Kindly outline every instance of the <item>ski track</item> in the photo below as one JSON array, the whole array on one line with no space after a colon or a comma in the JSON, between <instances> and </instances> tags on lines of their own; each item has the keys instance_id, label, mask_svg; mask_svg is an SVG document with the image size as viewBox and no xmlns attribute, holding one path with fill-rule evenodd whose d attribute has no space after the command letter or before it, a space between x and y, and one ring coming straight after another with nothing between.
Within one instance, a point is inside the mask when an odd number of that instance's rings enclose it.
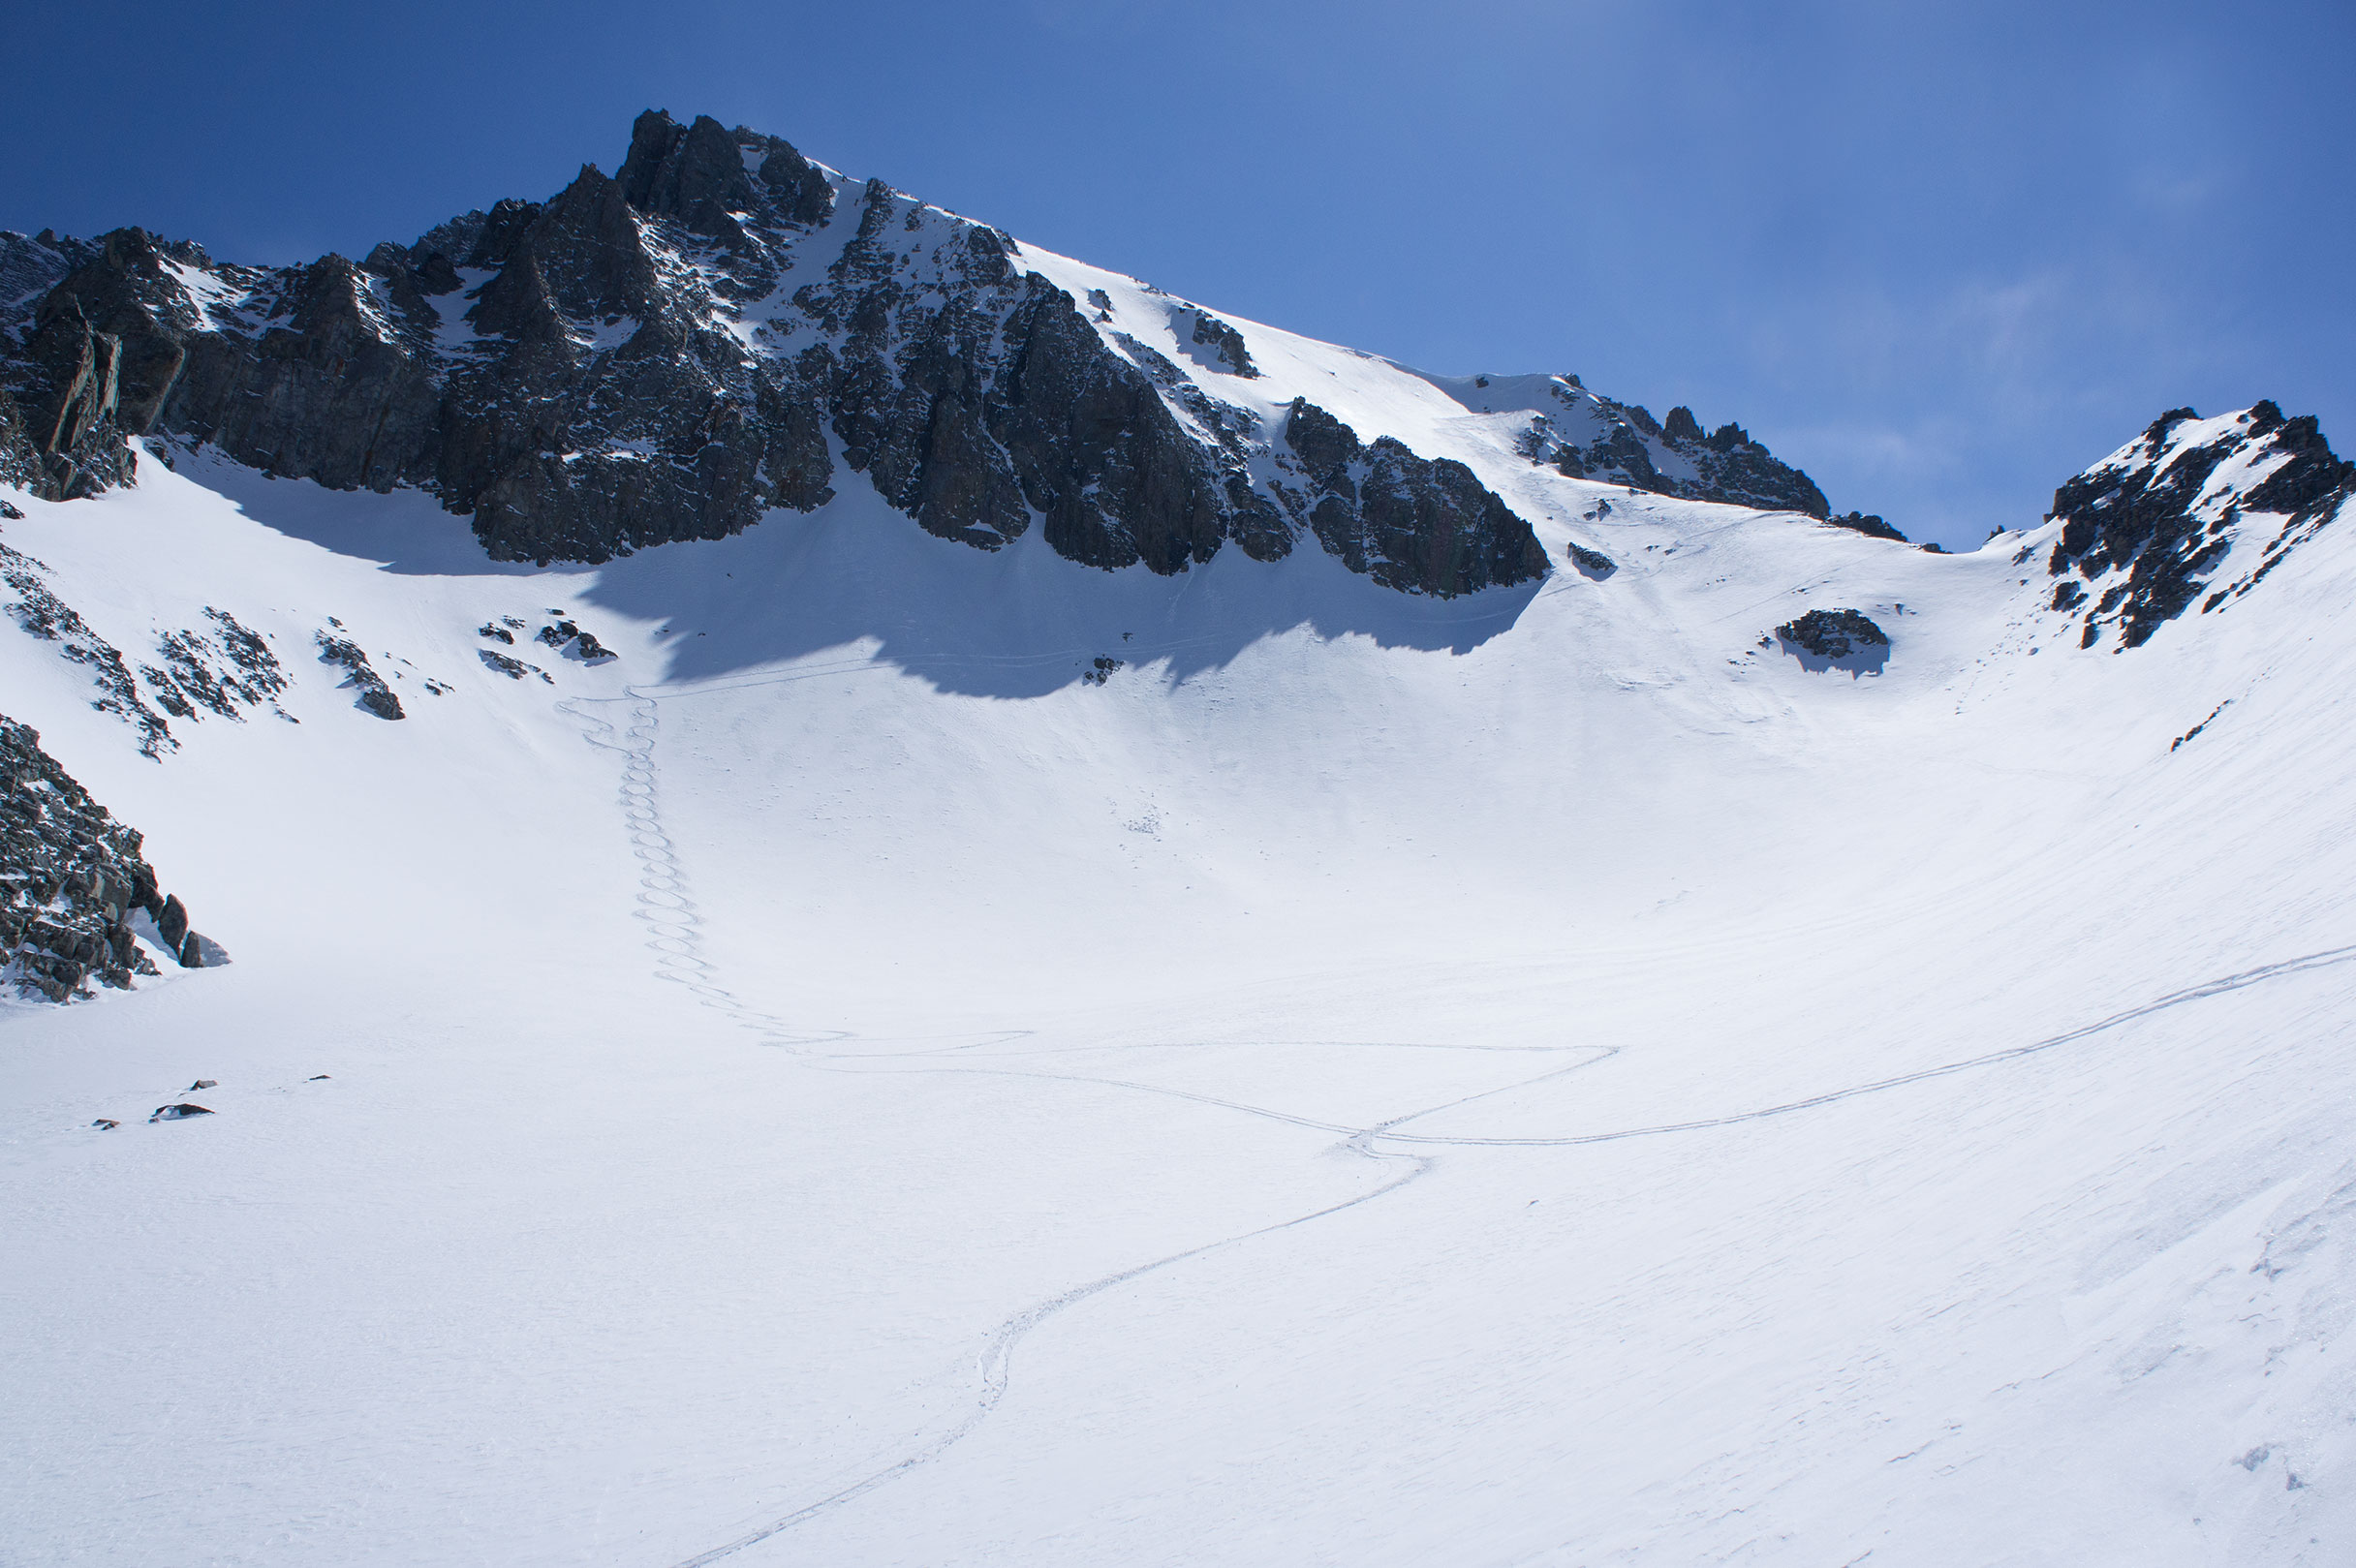
<instances>
[{"instance_id":1,"label":"ski track","mask_svg":"<svg viewBox=\"0 0 2356 1568\"><path fill-rule=\"evenodd\" d=\"M761 1043L811 1057L814 1047L852 1038L843 1031L802 1031L745 1003L715 980L715 966L701 955L701 917L689 894L674 844L662 823L655 745L659 729L658 703L632 688L622 699L567 699L558 710L602 733L583 731L589 743L623 756L620 803L641 873L635 915L649 928L658 977L686 986L700 1002L753 1032ZM674 1568L701 1568L850 1503L941 1456L981 1425L1005 1397L1015 1345L1042 1323L1072 1306L1173 1264L1327 1217L1395 1191L1432 1168L1434 1156L1370 1149L1364 1132L1350 1137L1348 1148L1370 1160L1406 1162L1409 1168L1381 1185L1348 1200L1250 1231L1203 1244L1086 1282L1035 1305L998 1325L979 1357L980 1391L975 1403L956 1424L901 1460L742 1536L680 1561ZM622 729L583 710L589 700L625 701L629 711ZM1013 1031L946 1048L953 1051L1020 1038L1028 1031ZM1261 1113L1322 1130L1352 1131L1273 1112Z\"/></svg>"},{"instance_id":2,"label":"ski track","mask_svg":"<svg viewBox=\"0 0 2356 1568\"><path fill-rule=\"evenodd\" d=\"M660 814L658 766L653 756L660 721L656 702L628 687L629 696L617 699L567 699L556 704L558 711L617 740L583 731L591 745L620 753L623 759L620 803L640 874L634 916L648 928L658 977L686 987L699 1001L755 1033L761 1043L798 1051L848 1037L839 1031L804 1032L751 1007L716 981L716 967L702 955L701 912L686 891L685 874ZM625 727L617 731L611 723L583 710L584 702L628 703Z\"/></svg>"},{"instance_id":3,"label":"ski track","mask_svg":"<svg viewBox=\"0 0 2356 1568\"><path fill-rule=\"evenodd\" d=\"M1172 1266L1333 1216L1402 1189L1433 1169L1440 1156L1375 1147L1379 1142L1432 1148L1561 1149L1733 1127L2023 1059L2114 1030L2144 1017L2277 979L2356 962L2356 943L2242 970L2169 994L2092 1023L2026 1044L1727 1116L1565 1136L1493 1136L1420 1134L1395 1130L1414 1121L1578 1072L1618 1055L1618 1047L1436 1045L1422 1042L1160 1042L1151 1049L1209 1049L1220 1045L1328 1043L1401 1049L1530 1053L1586 1051L1582 1061L1360 1128L1135 1080L985 1066L903 1066L899 1070L1068 1082L1185 1100L1340 1136L1348 1152L1378 1161L1404 1161L1410 1167L1355 1198L1228 1237L1208 1242L1080 1284L1032 1306L998 1325L979 1355L980 1389L975 1402L956 1423L909 1455L759 1528L675 1563L672 1568L702 1568L841 1508L939 1458L982 1425L1005 1398L1016 1345L1052 1317L1080 1303ZM965 1037L961 1043L902 1052L824 1053L816 1048L866 1037L839 1030L805 1030L748 1004L719 982L717 968L702 952L702 917L690 894L678 848L664 826L655 751L661 723L658 699L629 686L621 698L574 698L556 703L557 710L582 724L587 742L623 757L618 797L640 875L634 914L648 930L658 978L682 985L698 999L764 1044L806 1059L873 1060L928 1058L1012 1043L1032 1035L1028 1030ZM867 665L828 665L776 678L731 681L667 693L676 697L851 671ZM585 710L590 705L627 705L622 728Z\"/></svg>"}]
</instances>

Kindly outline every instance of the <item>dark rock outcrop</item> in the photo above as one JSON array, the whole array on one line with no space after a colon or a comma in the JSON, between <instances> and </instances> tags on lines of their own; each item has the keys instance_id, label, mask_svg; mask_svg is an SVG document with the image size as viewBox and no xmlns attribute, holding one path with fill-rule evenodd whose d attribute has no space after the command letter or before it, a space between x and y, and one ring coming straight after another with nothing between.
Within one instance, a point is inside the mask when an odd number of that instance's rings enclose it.
<instances>
[{"instance_id":1,"label":"dark rock outcrop","mask_svg":"<svg viewBox=\"0 0 2356 1568\"><path fill-rule=\"evenodd\" d=\"M364 651L349 639L322 630L315 634L321 661L342 667L347 673L347 679L340 684L355 691L356 706L388 721L403 720L405 715L396 695L371 664Z\"/></svg>"},{"instance_id":2,"label":"dark rock outcrop","mask_svg":"<svg viewBox=\"0 0 2356 1568\"><path fill-rule=\"evenodd\" d=\"M1643 406L1619 403L1585 388L1576 376L1552 377L1536 419L1521 439L1523 454L1568 477L1627 485L1641 490L1771 510L1792 510L1855 528L1857 522L1832 518L1826 498L1805 473L1778 460L1738 424L1730 422L1707 433L1689 408L1673 408L1665 421L1657 421Z\"/></svg>"},{"instance_id":3,"label":"dark rock outcrop","mask_svg":"<svg viewBox=\"0 0 2356 1568\"><path fill-rule=\"evenodd\" d=\"M2173 740L2169 751L2174 753L2197 738L2221 715L2225 708L2233 704L2230 698L2218 704L2200 722Z\"/></svg>"},{"instance_id":4,"label":"dark rock outcrop","mask_svg":"<svg viewBox=\"0 0 2356 1568\"><path fill-rule=\"evenodd\" d=\"M1069 295L1033 274L1023 302L1009 318L1008 336L1014 346L991 405L987 429L1009 455L1024 497L1042 516L1045 538L1059 553L1090 565L1115 569L1136 562L1170 574L1208 560L1229 538L1255 559L1274 560L1290 552L1293 533L1276 504L1254 485L1240 439L1206 442L1191 434L1148 370L1110 351Z\"/></svg>"},{"instance_id":5,"label":"dark rock outcrop","mask_svg":"<svg viewBox=\"0 0 2356 1568\"><path fill-rule=\"evenodd\" d=\"M154 915L155 923L165 944L176 952L183 946L189 932L189 921L186 909L176 895L167 896L161 910Z\"/></svg>"},{"instance_id":6,"label":"dark rock outcrop","mask_svg":"<svg viewBox=\"0 0 2356 1568\"><path fill-rule=\"evenodd\" d=\"M1618 569L1611 558L1599 551L1572 542L1566 546L1567 553L1576 569L1591 579L1599 580L1610 576Z\"/></svg>"},{"instance_id":7,"label":"dark rock outcrop","mask_svg":"<svg viewBox=\"0 0 2356 1568\"><path fill-rule=\"evenodd\" d=\"M176 951L191 938L179 899L160 893L156 872L143 858L141 834L111 817L43 748L34 730L0 717L0 980L22 996L62 1002L86 994L91 983L128 990L137 974L158 972L134 940L131 921L137 914L153 921L162 944Z\"/></svg>"},{"instance_id":8,"label":"dark rock outcrop","mask_svg":"<svg viewBox=\"0 0 2356 1568\"><path fill-rule=\"evenodd\" d=\"M2288 418L2270 401L2224 419L2201 421L2191 409L2169 410L2131 444L2058 489L2050 516L2062 527L2046 564L2051 576L2076 579L2056 583L2048 607L2082 616L2081 646L2092 647L2116 624L2122 650L2138 646L2207 593L2202 611L2218 610L2271 573L2293 548L2333 520L2356 489L2356 466L2335 456L2311 415ZM2210 591L2215 574L2254 528L2267 539L2256 560L2227 584Z\"/></svg>"},{"instance_id":9,"label":"dark rock outcrop","mask_svg":"<svg viewBox=\"0 0 2356 1568\"><path fill-rule=\"evenodd\" d=\"M1114 344L1000 231L822 169L777 138L647 111L611 178L591 166L546 202L508 200L441 225L415 242L288 268L233 267L131 229L90 243L0 235L0 278L32 305L0 323L0 473L54 500L127 480L132 436L207 444L258 470L343 488L422 487L472 523L495 560L599 562L659 542L731 536L773 508L813 509L833 495L832 437L849 466L934 535L994 549L1038 523L1053 549L1088 565L1181 571L1231 542L1263 561L1286 556L1308 522L1280 497L1290 455L1156 351ZM1354 495L1315 533L1328 547L1395 587L1446 594L1544 570L1534 551L1481 552L1504 506L1458 466L1427 460L1377 442L1372 512ZM1238 328L1192 307L1178 351L1241 379L1259 375Z\"/></svg>"},{"instance_id":10,"label":"dark rock outcrop","mask_svg":"<svg viewBox=\"0 0 2356 1568\"><path fill-rule=\"evenodd\" d=\"M1421 459L1388 436L1364 446L1352 429L1306 399L1295 399L1286 419L1285 438L1309 484L1302 505L1310 526L1323 545L1351 568L1390 586L1452 595L1533 579L1545 571L1545 554L1528 525L1459 462Z\"/></svg>"},{"instance_id":11,"label":"dark rock outcrop","mask_svg":"<svg viewBox=\"0 0 2356 1568\"><path fill-rule=\"evenodd\" d=\"M1909 542L1905 535L1876 514L1867 514L1853 511L1829 515L1824 520L1829 524L1872 537L1899 542Z\"/></svg>"},{"instance_id":12,"label":"dark rock outcrop","mask_svg":"<svg viewBox=\"0 0 2356 1568\"><path fill-rule=\"evenodd\" d=\"M196 719L202 711L243 722L243 709L268 702L281 717L288 717L274 702L289 681L265 638L237 622L231 613L208 606L203 613L212 624L211 633L186 630L164 632L158 640L164 665L142 665L140 672L155 695L156 705L175 718Z\"/></svg>"},{"instance_id":13,"label":"dark rock outcrop","mask_svg":"<svg viewBox=\"0 0 2356 1568\"><path fill-rule=\"evenodd\" d=\"M538 666L527 661L487 649L480 649L478 654L485 666L512 679L520 680L527 675L538 675L544 683L553 684L553 679Z\"/></svg>"},{"instance_id":14,"label":"dark rock outcrop","mask_svg":"<svg viewBox=\"0 0 2356 1568\"><path fill-rule=\"evenodd\" d=\"M54 499L78 498L130 480L135 461L120 438L125 343L113 321L122 294L94 294L86 303L59 286L87 267L106 248L45 232L30 241L12 236L0 261L0 277L13 300L29 302L31 308L7 325L9 397L0 400L0 477ZM134 330L146 337L144 323L134 321Z\"/></svg>"},{"instance_id":15,"label":"dark rock outcrop","mask_svg":"<svg viewBox=\"0 0 2356 1568\"><path fill-rule=\"evenodd\" d=\"M97 633L73 607L61 600L45 581L46 566L37 559L0 543L0 579L17 596L7 611L27 634L57 644L62 658L88 670L100 695L92 700L93 708L117 715L140 731L141 753L154 759L178 747L164 717L147 703L120 651Z\"/></svg>"},{"instance_id":16,"label":"dark rock outcrop","mask_svg":"<svg viewBox=\"0 0 2356 1568\"><path fill-rule=\"evenodd\" d=\"M1876 624L1857 610L1845 608L1811 611L1776 629L1776 634L1787 643L1818 658L1837 661L1889 646L1889 637Z\"/></svg>"},{"instance_id":17,"label":"dark rock outcrop","mask_svg":"<svg viewBox=\"0 0 2356 1568\"><path fill-rule=\"evenodd\" d=\"M1245 339L1238 329L1207 312L1196 310L1191 339L1193 345L1205 347L1219 363L1237 376L1248 379L1257 378L1260 373L1251 358Z\"/></svg>"},{"instance_id":18,"label":"dark rock outcrop","mask_svg":"<svg viewBox=\"0 0 2356 1568\"><path fill-rule=\"evenodd\" d=\"M584 630L570 619L541 628L536 639L545 646L562 651L570 647L575 657L586 662L603 662L618 657L601 644L594 634Z\"/></svg>"},{"instance_id":19,"label":"dark rock outcrop","mask_svg":"<svg viewBox=\"0 0 2356 1568\"><path fill-rule=\"evenodd\" d=\"M729 238L742 238L743 229L733 214L768 206L789 222L806 227L822 223L833 207L834 191L824 172L783 140L744 131L728 132L706 116L684 128L661 111L648 110L634 123L631 146L616 178L628 202L637 210L681 220L693 231Z\"/></svg>"},{"instance_id":20,"label":"dark rock outcrop","mask_svg":"<svg viewBox=\"0 0 2356 1568\"><path fill-rule=\"evenodd\" d=\"M87 670L100 695L92 699L92 708L116 715L139 731L141 753L156 759L179 747L166 717L198 720L206 712L243 721L241 708L268 702L281 718L293 719L275 701L289 682L267 641L225 611L206 606L207 630L184 629L161 632L156 642L162 664L140 664L137 679L122 652L99 634L49 588L44 562L0 543L0 582L16 595L6 611L26 633L54 644L61 658Z\"/></svg>"}]
</instances>

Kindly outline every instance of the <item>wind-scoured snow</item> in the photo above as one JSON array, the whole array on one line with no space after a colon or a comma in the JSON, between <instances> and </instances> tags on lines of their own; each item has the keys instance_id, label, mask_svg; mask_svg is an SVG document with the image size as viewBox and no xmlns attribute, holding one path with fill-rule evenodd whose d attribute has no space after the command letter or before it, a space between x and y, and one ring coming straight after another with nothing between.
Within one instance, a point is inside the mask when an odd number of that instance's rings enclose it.
<instances>
[{"instance_id":1,"label":"wind-scoured snow","mask_svg":"<svg viewBox=\"0 0 2356 1568\"><path fill-rule=\"evenodd\" d=\"M1392 593L1312 549L1267 565L1231 550L1178 577L1078 567L1032 534L989 554L929 537L847 473L832 503L727 538L551 571L492 563L428 497L340 495L194 457L0 527L103 637L134 655L214 605L266 635L293 677L280 719L189 725L159 763L51 645L0 625L1 703L124 820L237 962L88 1004L0 1010L10 1075L0 1303L0 1540L28 1563L877 1564L2339 1563L2356 1542L2356 909L2343 782L2356 767L2355 534L2324 528L2227 614L2177 618L2129 653L2080 647L2041 565L2059 523L1953 558L1774 515L1564 478L1513 450L1513 407L1470 408L1428 378L1234 318L1260 376L1238 377L1185 352L1194 305L1025 248L1037 266L1216 398L1274 420L1294 397L1476 470L1565 565L1541 582L1446 600ZM1808 669L1771 631L1814 608L1859 610L1891 638L1879 674ZM360 711L311 643L331 615L402 701L400 723ZM584 664L533 640L570 621L620 656ZM200 1077L210 1117L147 1123ZM1567 568L1572 542L1618 564L1602 581ZM510 680L481 649L550 672Z\"/></svg>"}]
</instances>

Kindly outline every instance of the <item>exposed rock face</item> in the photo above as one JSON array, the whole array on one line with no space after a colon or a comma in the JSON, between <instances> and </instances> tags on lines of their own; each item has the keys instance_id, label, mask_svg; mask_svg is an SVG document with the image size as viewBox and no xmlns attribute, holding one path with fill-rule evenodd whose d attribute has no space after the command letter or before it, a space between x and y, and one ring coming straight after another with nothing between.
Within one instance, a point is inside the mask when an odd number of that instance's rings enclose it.
<instances>
[{"instance_id":1,"label":"exposed rock face","mask_svg":"<svg viewBox=\"0 0 2356 1568\"><path fill-rule=\"evenodd\" d=\"M119 436L123 345L119 335L104 326L105 301L95 297L86 310L78 299L57 297L56 286L98 255L101 247L45 232L31 241L12 236L0 258L0 286L21 313L9 325L10 348L16 363L7 397L0 399L0 477L57 499L85 496L130 478L132 460Z\"/></svg>"},{"instance_id":2,"label":"exposed rock face","mask_svg":"<svg viewBox=\"0 0 2356 1568\"><path fill-rule=\"evenodd\" d=\"M321 630L315 636L322 662L339 666L346 670L348 678L341 684L355 691L356 705L383 719L395 722L406 717L396 695L371 664L365 653L354 641Z\"/></svg>"},{"instance_id":3,"label":"exposed rock face","mask_svg":"<svg viewBox=\"0 0 2356 1568\"><path fill-rule=\"evenodd\" d=\"M2135 441L2058 489L2051 516L2064 525L2046 564L2056 582L2048 605L2083 617L2081 646L2092 647L2115 623L2123 649L2140 645L2207 592L2203 612L2219 609L2256 584L2296 547L2337 517L2356 488L2356 467L2332 453L2312 415L2286 419L2271 401L2237 414L2203 421L2189 408L2167 412ZM2236 545L2265 539L2257 557L2225 585L2209 591L2218 569L2245 556Z\"/></svg>"},{"instance_id":4,"label":"exposed rock face","mask_svg":"<svg viewBox=\"0 0 2356 1568\"><path fill-rule=\"evenodd\" d=\"M1567 545L1567 552L1573 564L1581 573L1595 580L1600 580L1613 574L1618 569L1615 562L1603 553L1574 542Z\"/></svg>"},{"instance_id":5,"label":"exposed rock face","mask_svg":"<svg viewBox=\"0 0 2356 1568\"><path fill-rule=\"evenodd\" d=\"M1260 373L1252 361L1245 339L1238 329L1206 312L1197 310L1191 338L1192 344L1207 348L1218 362L1235 375L1248 379L1257 378Z\"/></svg>"},{"instance_id":6,"label":"exposed rock face","mask_svg":"<svg viewBox=\"0 0 2356 1568\"><path fill-rule=\"evenodd\" d=\"M1853 511L1829 515L1824 520L1829 524L1872 537L1899 542L1908 542L1905 535L1876 514L1867 514Z\"/></svg>"},{"instance_id":7,"label":"exposed rock face","mask_svg":"<svg viewBox=\"0 0 2356 1568\"><path fill-rule=\"evenodd\" d=\"M527 661L487 649L478 650L480 659L485 666L512 679L520 680L527 675L537 675L546 684L553 684L553 678L538 666Z\"/></svg>"},{"instance_id":8,"label":"exposed rock face","mask_svg":"<svg viewBox=\"0 0 2356 1568\"><path fill-rule=\"evenodd\" d=\"M165 666L142 665L140 672L155 694L157 706L176 718L195 719L202 711L242 721L241 708L268 702L284 718L274 701L289 684L283 668L262 635L243 626L231 613L207 606L204 613L213 626L210 633L186 630L164 632L158 640Z\"/></svg>"},{"instance_id":9,"label":"exposed rock face","mask_svg":"<svg viewBox=\"0 0 2356 1568\"><path fill-rule=\"evenodd\" d=\"M1776 634L1786 642L1820 658L1837 661L1873 650L1888 648L1889 637L1876 624L1857 610L1844 608L1811 611L1776 629Z\"/></svg>"},{"instance_id":10,"label":"exposed rock face","mask_svg":"<svg viewBox=\"0 0 2356 1568\"><path fill-rule=\"evenodd\" d=\"M570 647L577 658L586 662L602 662L617 658L592 634L568 619L542 627L537 637L538 642L561 652Z\"/></svg>"},{"instance_id":11,"label":"exposed rock face","mask_svg":"<svg viewBox=\"0 0 2356 1568\"><path fill-rule=\"evenodd\" d=\"M1683 497L1774 510L1792 510L1856 528L1857 521L1831 518L1828 502L1808 475L1780 461L1737 424L1727 423L1707 434L1689 408L1674 408L1665 421L1657 421L1642 406L1623 404L1586 389L1575 376L1547 378L1544 393L1520 405L1536 408L1538 416L1522 435L1523 454L1568 476ZM1480 407L1483 400L1451 386L1459 398ZM1883 525L1862 531L1903 538ZM1477 387L1489 387L1490 378L1476 378Z\"/></svg>"},{"instance_id":12,"label":"exposed rock face","mask_svg":"<svg viewBox=\"0 0 2356 1568\"><path fill-rule=\"evenodd\" d=\"M651 111L639 117L616 175L589 167L547 202L507 201L446 223L415 242L287 269L234 267L132 229L87 243L0 235L0 280L30 306L0 321L0 474L52 498L85 494L130 477L124 438L151 432L213 445L241 464L339 488L423 487L463 514L494 559L600 561L658 542L733 535L772 508L814 509L832 496L834 452L931 533L994 549L1038 523L1055 550L1089 565L1181 571L1232 541L1260 560L1286 555L1307 519L1277 497L1292 462L1250 412L1218 401L1158 351L1113 342L1063 291L1023 265L1006 234L817 167L781 139ZM1431 462L1379 444L1371 513L1352 492L1315 533L1328 547L1395 587L1444 594L1544 570L1543 557L1514 541L1501 555L1458 531L1520 526L1461 466ZM1239 329L1196 309L1179 350L1238 379L1259 375Z\"/></svg>"},{"instance_id":13,"label":"exposed rock face","mask_svg":"<svg viewBox=\"0 0 2356 1568\"><path fill-rule=\"evenodd\" d=\"M62 1002L85 994L90 982L128 990L137 974L158 972L136 945L129 921L137 910L153 920L165 945L183 952L202 944L177 898L160 894L155 870L142 858L142 835L113 818L42 749L35 730L0 717L0 981L25 997Z\"/></svg>"},{"instance_id":14,"label":"exposed rock face","mask_svg":"<svg viewBox=\"0 0 2356 1568\"><path fill-rule=\"evenodd\" d=\"M1296 398L1286 422L1285 439L1309 482L1302 507L1316 535L1331 553L1390 586L1456 594L1531 579L1545 571L1545 554L1527 524L1478 482L1468 467L1448 459L1425 461L1388 436L1363 446L1355 432L1314 404Z\"/></svg>"}]
</instances>

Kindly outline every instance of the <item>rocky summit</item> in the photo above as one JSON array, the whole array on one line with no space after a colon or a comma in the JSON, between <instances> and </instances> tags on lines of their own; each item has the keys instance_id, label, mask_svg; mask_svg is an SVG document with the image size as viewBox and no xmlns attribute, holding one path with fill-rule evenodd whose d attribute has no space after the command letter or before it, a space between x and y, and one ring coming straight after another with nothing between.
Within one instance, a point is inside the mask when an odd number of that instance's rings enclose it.
<instances>
[{"instance_id":1,"label":"rocky summit","mask_svg":"<svg viewBox=\"0 0 2356 1568\"><path fill-rule=\"evenodd\" d=\"M92 495L132 477L126 436L214 447L238 464L344 490L418 487L464 515L496 560L601 562L655 543L735 535L773 508L816 509L848 466L933 534L992 550L1038 526L1059 554L1093 566L1180 572L1230 544L1270 561L1307 540L1402 591L1448 596L1541 576L1547 564L1526 519L1459 463L1357 431L1309 399L1258 406L1240 391L1263 376L1251 332L1163 294L1165 354L1101 292L1062 287L1007 232L819 166L778 138L650 110L638 117L616 173L591 166L546 201L506 200L441 225L416 241L286 268L234 265L133 228L93 239L0 237L0 477L50 500ZM1564 377L1523 439L1526 455L1563 473L1672 495L1829 516L1818 487L1729 422L1709 433L1682 407L1658 423L1644 409L1599 397Z\"/></svg>"},{"instance_id":2,"label":"rocky summit","mask_svg":"<svg viewBox=\"0 0 2356 1568\"><path fill-rule=\"evenodd\" d=\"M2247 410L2204 421L2189 407L2172 410L2155 420L2141 437L2059 488L2048 519L2063 526L2045 562L2052 578L2051 607L2079 619L2081 646L2092 647L2115 625L2122 648L2137 647L2199 599L2203 613L2219 610L2272 572L2293 548L2323 528L2356 490L2356 466L2334 455L2311 415L2288 419L2272 401L2263 401ZM2261 554L2212 590L2211 584L2248 526L2263 528Z\"/></svg>"}]
</instances>

